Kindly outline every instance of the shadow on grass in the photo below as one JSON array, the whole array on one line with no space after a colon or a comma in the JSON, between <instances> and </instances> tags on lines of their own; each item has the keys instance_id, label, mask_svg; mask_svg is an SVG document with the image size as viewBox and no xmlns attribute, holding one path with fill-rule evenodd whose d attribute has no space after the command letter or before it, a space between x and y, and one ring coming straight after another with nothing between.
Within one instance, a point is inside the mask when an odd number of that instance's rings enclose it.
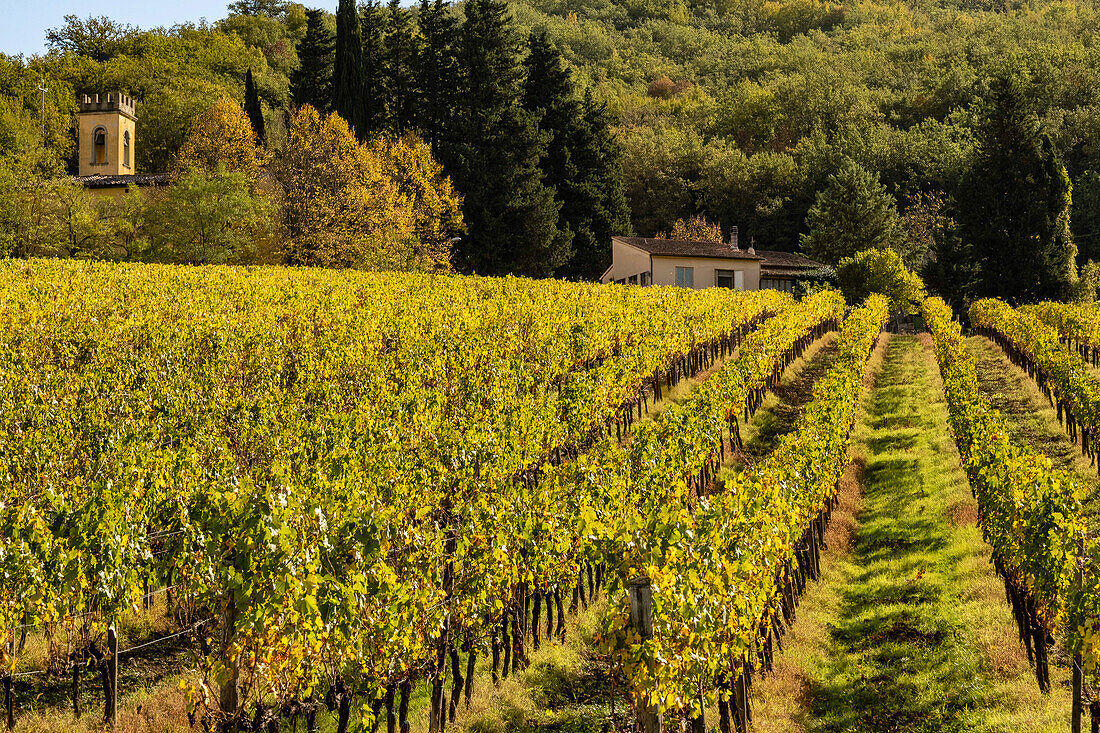
<instances>
[{"instance_id":1,"label":"shadow on grass","mask_svg":"<svg viewBox=\"0 0 1100 733\"><path fill-rule=\"evenodd\" d=\"M976 359L976 370L981 390L990 400L991 404L1007 418L1011 438L1048 456L1056 467L1076 473L1080 478L1087 491L1085 506L1093 531L1100 531L1100 478L1095 467L1080 452L1080 448L1071 442L1058 422L1056 412L1023 370L1016 367L996 344L984 337L976 336L968 339L967 346Z\"/></svg>"},{"instance_id":2,"label":"shadow on grass","mask_svg":"<svg viewBox=\"0 0 1100 733\"><path fill-rule=\"evenodd\" d=\"M809 357L795 372L788 372L779 386L774 389L763 407L752 419L751 437L745 442L744 453L753 460L762 459L774 451L782 437L795 429L805 406L812 398L813 386L820 380L835 361L837 353L835 336L829 335L823 346Z\"/></svg>"},{"instance_id":3,"label":"shadow on grass","mask_svg":"<svg viewBox=\"0 0 1100 733\"><path fill-rule=\"evenodd\" d=\"M883 369L867 402L866 468L864 474L864 506L854 546L849 581L841 592L839 618L831 632L832 652L828 666L812 686L812 712L820 730L923 733L969 730L972 712L983 707L987 695L980 656L970 648L953 608L956 597L951 567L958 559L951 545L951 526L945 515L953 486L944 480L939 457L930 446L929 431L937 422L930 412L937 399L919 340L909 337L896 337L891 341Z\"/></svg>"}]
</instances>

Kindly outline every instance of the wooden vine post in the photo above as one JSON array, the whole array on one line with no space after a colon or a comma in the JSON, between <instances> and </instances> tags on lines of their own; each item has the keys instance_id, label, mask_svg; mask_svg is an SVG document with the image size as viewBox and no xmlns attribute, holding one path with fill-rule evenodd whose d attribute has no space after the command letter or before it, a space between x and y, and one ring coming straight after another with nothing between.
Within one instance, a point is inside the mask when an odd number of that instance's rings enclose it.
<instances>
[{"instance_id":1,"label":"wooden vine post","mask_svg":"<svg viewBox=\"0 0 1100 733\"><path fill-rule=\"evenodd\" d=\"M1081 656L1079 652L1073 655L1072 664L1072 694L1071 733L1081 733L1082 717L1082 679Z\"/></svg>"},{"instance_id":2,"label":"wooden vine post","mask_svg":"<svg viewBox=\"0 0 1100 733\"><path fill-rule=\"evenodd\" d=\"M116 726L117 720L118 694L118 638L116 626L113 622L108 628L107 640L108 646L108 680L107 699L105 703L107 723L113 730Z\"/></svg>"},{"instance_id":3,"label":"wooden vine post","mask_svg":"<svg viewBox=\"0 0 1100 733\"><path fill-rule=\"evenodd\" d=\"M5 713L6 729L10 731L14 730L14 680L12 672L9 670L4 676L4 709ZM15 640L13 632L9 648L12 655L14 656L15 650Z\"/></svg>"},{"instance_id":4,"label":"wooden vine post","mask_svg":"<svg viewBox=\"0 0 1100 733\"><path fill-rule=\"evenodd\" d=\"M653 611L650 578L639 576L628 581L628 590L630 598L630 623L642 640L652 639L653 633ZM641 733L662 733L662 718L655 707L650 704L644 693L637 693L635 701L637 720L637 730Z\"/></svg>"},{"instance_id":5,"label":"wooden vine post","mask_svg":"<svg viewBox=\"0 0 1100 733\"><path fill-rule=\"evenodd\" d=\"M1072 656L1072 691L1071 714L1071 733L1081 733L1083 706L1082 698L1083 694L1083 679L1082 656L1079 648ZM1084 563L1084 541L1078 539L1078 554L1075 577L1077 587L1080 588L1083 582L1082 564Z\"/></svg>"},{"instance_id":6,"label":"wooden vine post","mask_svg":"<svg viewBox=\"0 0 1100 733\"><path fill-rule=\"evenodd\" d=\"M14 700L13 679L12 675L9 671L4 678L4 698L6 725L8 731L14 730Z\"/></svg>"}]
</instances>

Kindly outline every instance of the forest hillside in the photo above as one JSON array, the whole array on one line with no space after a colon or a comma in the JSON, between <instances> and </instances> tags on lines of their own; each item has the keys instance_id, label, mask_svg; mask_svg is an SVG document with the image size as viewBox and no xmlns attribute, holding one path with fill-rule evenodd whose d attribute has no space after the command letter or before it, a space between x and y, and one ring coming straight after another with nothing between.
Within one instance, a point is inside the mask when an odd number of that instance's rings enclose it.
<instances>
[{"instance_id":1,"label":"forest hillside","mask_svg":"<svg viewBox=\"0 0 1100 733\"><path fill-rule=\"evenodd\" d=\"M794 249L815 195L845 157L878 174L912 224L926 222L945 192L952 193L973 153L975 131L992 79L1013 73L1064 162L1073 184L1073 228L1081 262L1100 251L1100 14L1091 2L847 2L732 0L689 2L682 0L524 0L514 5L519 22L548 31L571 63L593 82L619 115L627 188L635 229L641 234L667 228L686 212L701 211L727 227L733 225L770 247Z\"/></svg>"}]
</instances>

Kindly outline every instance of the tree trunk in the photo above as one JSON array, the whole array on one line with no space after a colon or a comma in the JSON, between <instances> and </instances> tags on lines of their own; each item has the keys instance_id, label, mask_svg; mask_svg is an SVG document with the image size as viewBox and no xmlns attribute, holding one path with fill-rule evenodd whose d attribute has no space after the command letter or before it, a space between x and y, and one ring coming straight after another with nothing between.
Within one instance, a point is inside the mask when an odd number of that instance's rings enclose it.
<instances>
[{"instance_id":1,"label":"tree trunk","mask_svg":"<svg viewBox=\"0 0 1100 733\"><path fill-rule=\"evenodd\" d=\"M476 649L469 637L466 644L467 656L465 691L465 706L468 711L473 695L476 658Z\"/></svg>"},{"instance_id":2,"label":"tree trunk","mask_svg":"<svg viewBox=\"0 0 1100 733\"><path fill-rule=\"evenodd\" d=\"M461 671L461 661L457 650L452 646L449 653L452 678L452 689L449 710L449 722L454 722L459 702L463 689L464 682Z\"/></svg>"},{"instance_id":3,"label":"tree trunk","mask_svg":"<svg viewBox=\"0 0 1100 733\"><path fill-rule=\"evenodd\" d=\"M409 699L411 695L411 682L407 681L402 684L400 689L401 695L399 710L399 723L400 733L410 733L410 724L408 720L408 709Z\"/></svg>"}]
</instances>

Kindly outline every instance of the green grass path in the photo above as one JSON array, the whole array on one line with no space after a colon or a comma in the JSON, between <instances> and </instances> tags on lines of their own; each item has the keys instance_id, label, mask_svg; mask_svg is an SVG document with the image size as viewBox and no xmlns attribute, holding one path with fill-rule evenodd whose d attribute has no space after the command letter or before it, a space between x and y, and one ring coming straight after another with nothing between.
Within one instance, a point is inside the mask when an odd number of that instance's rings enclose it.
<instances>
[{"instance_id":1,"label":"green grass path","mask_svg":"<svg viewBox=\"0 0 1100 733\"><path fill-rule=\"evenodd\" d=\"M1088 459L1081 454L1080 448L1072 443L1057 419L1056 411L1025 371L1014 365L996 343L983 336L972 336L967 341L967 348L976 360L976 370L981 390L1006 419L1012 440L1023 445L1027 445L1048 456L1056 467L1076 473L1086 490L1086 508L1093 532L1100 530L1100 478Z\"/></svg>"},{"instance_id":2,"label":"green grass path","mask_svg":"<svg viewBox=\"0 0 1100 733\"><path fill-rule=\"evenodd\" d=\"M1051 697L1040 695L1010 623L1010 613L975 521L976 510L950 434L940 380L927 337L895 336L875 353L875 384L867 393L855 441L856 463L862 465L862 506L853 506L849 534L827 559L823 578L804 600L785 655L787 662L763 688L758 718L760 731L784 730L896 732L999 731L1062 731L1068 720L1068 697L1061 680Z\"/></svg>"}]
</instances>

